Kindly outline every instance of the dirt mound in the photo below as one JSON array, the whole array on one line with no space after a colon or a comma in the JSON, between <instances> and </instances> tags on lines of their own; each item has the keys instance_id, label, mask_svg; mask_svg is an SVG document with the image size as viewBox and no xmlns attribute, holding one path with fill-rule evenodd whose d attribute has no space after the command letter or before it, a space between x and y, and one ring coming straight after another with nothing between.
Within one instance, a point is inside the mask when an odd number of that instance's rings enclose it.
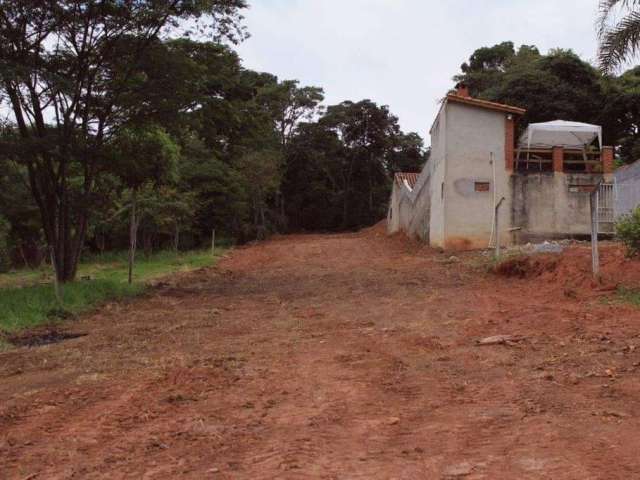
<instances>
[{"instance_id":1,"label":"dirt mound","mask_svg":"<svg viewBox=\"0 0 640 480\"><path fill-rule=\"evenodd\" d=\"M561 254L544 254L521 256L508 259L496 265L493 272L499 275L513 278L534 279L539 288L549 287L556 289L561 285L564 291L577 295L581 292L586 295L614 290L622 286L633 289L640 288L640 260L626 257L624 247L618 243L608 242L600 246L600 273L597 279L593 276L591 261L591 249L589 245L576 245L567 249Z\"/></svg>"},{"instance_id":2,"label":"dirt mound","mask_svg":"<svg viewBox=\"0 0 640 480\"><path fill-rule=\"evenodd\" d=\"M495 274L512 278L530 278L537 277L545 273L552 272L557 269L560 259L546 256L519 256L510 258L499 263L493 268Z\"/></svg>"},{"instance_id":3,"label":"dirt mound","mask_svg":"<svg viewBox=\"0 0 640 480\"><path fill-rule=\"evenodd\" d=\"M377 237L387 235L387 221L388 220L384 219L373 225L362 229L358 232L366 236L373 237Z\"/></svg>"}]
</instances>

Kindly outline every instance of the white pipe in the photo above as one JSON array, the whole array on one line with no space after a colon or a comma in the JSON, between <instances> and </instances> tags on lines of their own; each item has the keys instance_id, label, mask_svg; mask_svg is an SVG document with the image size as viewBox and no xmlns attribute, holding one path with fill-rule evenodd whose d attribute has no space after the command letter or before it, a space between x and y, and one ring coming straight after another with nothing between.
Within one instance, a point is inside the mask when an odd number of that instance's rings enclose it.
<instances>
[{"instance_id":1,"label":"white pipe","mask_svg":"<svg viewBox=\"0 0 640 480\"><path fill-rule=\"evenodd\" d=\"M491 222L491 234L489 242L488 248L491 248L492 244L495 239L496 234L495 229L495 221L497 196L496 175L496 168L494 158L494 152L490 152L490 164L492 165L493 181L492 187L493 191L492 219Z\"/></svg>"}]
</instances>

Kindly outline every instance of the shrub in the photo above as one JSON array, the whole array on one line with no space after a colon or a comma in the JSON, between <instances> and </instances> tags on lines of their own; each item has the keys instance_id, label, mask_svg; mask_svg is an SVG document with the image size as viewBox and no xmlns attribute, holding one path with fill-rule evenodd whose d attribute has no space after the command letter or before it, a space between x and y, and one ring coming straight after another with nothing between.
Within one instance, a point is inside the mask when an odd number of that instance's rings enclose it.
<instances>
[{"instance_id":1,"label":"shrub","mask_svg":"<svg viewBox=\"0 0 640 480\"><path fill-rule=\"evenodd\" d=\"M628 214L621 217L616 223L616 233L619 239L625 244L627 251L627 255L630 257L640 255L640 206Z\"/></svg>"},{"instance_id":2,"label":"shrub","mask_svg":"<svg viewBox=\"0 0 640 480\"><path fill-rule=\"evenodd\" d=\"M5 272L9 270L11 265L9 242L10 226L9 222L5 218L0 215L0 272Z\"/></svg>"}]
</instances>

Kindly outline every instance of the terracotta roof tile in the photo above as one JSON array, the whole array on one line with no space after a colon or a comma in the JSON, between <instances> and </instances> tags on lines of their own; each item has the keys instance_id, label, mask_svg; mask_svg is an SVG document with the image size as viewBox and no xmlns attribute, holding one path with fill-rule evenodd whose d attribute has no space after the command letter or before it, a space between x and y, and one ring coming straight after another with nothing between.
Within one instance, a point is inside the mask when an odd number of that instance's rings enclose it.
<instances>
[{"instance_id":1,"label":"terracotta roof tile","mask_svg":"<svg viewBox=\"0 0 640 480\"><path fill-rule=\"evenodd\" d=\"M419 173L405 172L399 172L395 174L395 181L401 186L405 180L412 190L415 186L418 179Z\"/></svg>"},{"instance_id":2,"label":"terracotta roof tile","mask_svg":"<svg viewBox=\"0 0 640 480\"><path fill-rule=\"evenodd\" d=\"M447 94L447 100L450 101L493 110L522 115L526 113L526 109L513 106L470 97L465 97L454 94Z\"/></svg>"}]
</instances>

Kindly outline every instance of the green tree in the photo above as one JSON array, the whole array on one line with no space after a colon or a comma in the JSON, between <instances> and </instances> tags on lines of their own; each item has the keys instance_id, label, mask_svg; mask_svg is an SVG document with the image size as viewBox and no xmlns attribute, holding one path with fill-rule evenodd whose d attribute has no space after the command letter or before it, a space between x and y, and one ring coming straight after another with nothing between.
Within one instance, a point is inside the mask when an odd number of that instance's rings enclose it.
<instances>
[{"instance_id":1,"label":"green tree","mask_svg":"<svg viewBox=\"0 0 640 480\"><path fill-rule=\"evenodd\" d=\"M598 59L600 67L605 73L610 73L635 56L640 45L640 0L602 0L600 4L599 33L599 48Z\"/></svg>"},{"instance_id":2,"label":"green tree","mask_svg":"<svg viewBox=\"0 0 640 480\"><path fill-rule=\"evenodd\" d=\"M157 127L148 127L133 129L129 128L120 131L113 144L113 158L111 162L111 168L119 175L123 182L131 190L131 198L129 208L130 218L129 233L129 261L128 282L132 283L133 267L137 243L137 233L140 220L137 210L137 198L138 192L145 184L160 185L175 181L177 163L179 156L179 148L167 133Z\"/></svg>"},{"instance_id":3,"label":"green tree","mask_svg":"<svg viewBox=\"0 0 640 480\"><path fill-rule=\"evenodd\" d=\"M605 81L606 102L603 109L602 116L607 119L609 127L605 141L619 146L618 153L621 161L625 163L631 163L640 158L640 66L627 71L619 77L608 77Z\"/></svg>"},{"instance_id":4,"label":"green tree","mask_svg":"<svg viewBox=\"0 0 640 480\"><path fill-rule=\"evenodd\" d=\"M311 121L314 117L322 112L321 103L324 99L323 88L308 86L300 88L298 80L287 80L275 84L269 85L262 93L268 103L283 149L287 145L299 123L303 121Z\"/></svg>"},{"instance_id":5,"label":"green tree","mask_svg":"<svg viewBox=\"0 0 640 480\"><path fill-rule=\"evenodd\" d=\"M140 61L145 51L170 30L183 25L196 25L199 34L208 34L215 38L237 40L245 34L239 26L239 11L247 5L244 0L185 1L181 0L106 2L71 0L48 2L32 0L5 0L0 9L0 91L7 99L20 137L13 147L14 158L27 168L30 190L39 209L45 237L52 250L58 280L65 282L75 278L78 261L88 228L91 196L97 178L103 170L104 146L120 127L129 121L131 104L123 101L136 83Z\"/></svg>"},{"instance_id":6,"label":"green tree","mask_svg":"<svg viewBox=\"0 0 640 480\"><path fill-rule=\"evenodd\" d=\"M269 198L276 192L280 184L282 154L276 150L262 150L258 151L249 151L237 161L237 168L242 176L242 182L250 202L252 214L252 226L258 239L265 239L270 229L267 215Z\"/></svg>"},{"instance_id":7,"label":"green tree","mask_svg":"<svg viewBox=\"0 0 640 480\"><path fill-rule=\"evenodd\" d=\"M534 46L522 45L514 55L489 55L489 58L505 58L502 62L492 61L479 62L469 61L475 66L454 77L456 81L462 81L476 87L472 94L480 98L520 106L528 110L520 124L521 129L532 122L540 122L558 119L573 120L604 125L605 138L610 138L615 129L610 117L603 114L607 101L605 85L598 71L570 50L555 49L542 56ZM504 43L490 48L502 52L506 48ZM482 52L487 49L480 48L476 52ZM475 52L471 58L477 57Z\"/></svg>"},{"instance_id":8,"label":"green tree","mask_svg":"<svg viewBox=\"0 0 640 480\"><path fill-rule=\"evenodd\" d=\"M8 220L1 216L0 217L0 272L5 272L9 270L11 266L10 251L10 245L9 238L11 226Z\"/></svg>"},{"instance_id":9,"label":"green tree","mask_svg":"<svg viewBox=\"0 0 640 480\"><path fill-rule=\"evenodd\" d=\"M419 171L424 162L425 156L421 138L415 133L405 134L401 132L397 118L384 106L379 106L368 99L358 102L346 102L328 107L326 112L317 122L301 124L287 148L286 171L282 187L288 200L286 210L293 229L324 230L352 229L371 224L383 217L388 200L393 172L401 170Z\"/></svg>"}]
</instances>

